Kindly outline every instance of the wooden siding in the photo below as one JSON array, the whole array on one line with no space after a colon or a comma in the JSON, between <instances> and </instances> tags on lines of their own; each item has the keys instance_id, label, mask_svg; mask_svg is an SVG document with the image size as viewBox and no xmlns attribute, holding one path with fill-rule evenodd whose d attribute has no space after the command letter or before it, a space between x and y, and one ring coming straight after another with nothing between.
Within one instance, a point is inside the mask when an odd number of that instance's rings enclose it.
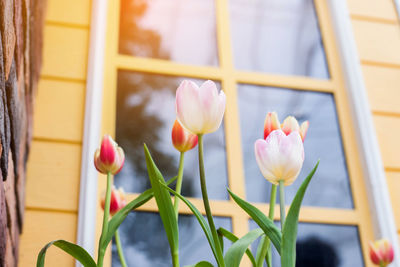
<instances>
[{"instance_id":1,"label":"wooden siding","mask_svg":"<svg viewBox=\"0 0 400 267\"><path fill-rule=\"evenodd\" d=\"M19 266L34 266L38 252L49 241L60 238L76 242L77 217L79 198L79 186L81 158L81 147L83 132L85 89L87 66L91 0L48 0L48 4L44 36L43 67L36 102L34 117L34 138L28 163L26 193L26 221L20 243L20 257ZM56 248L49 249L46 266L74 266L73 259Z\"/></svg>"},{"instance_id":2,"label":"wooden siding","mask_svg":"<svg viewBox=\"0 0 400 267\"><path fill-rule=\"evenodd\" d=\"M395 7L393 0L348 0L348 5L350 10L354 34L359 52L363 73L368 94L384 165L389 189L391 196L393 210L395 217L399 235L400 233L400 200L398 192L400 191L400 142L399 138L400 128L400 48L400 27Z\"/></svg>"}]
</instances>

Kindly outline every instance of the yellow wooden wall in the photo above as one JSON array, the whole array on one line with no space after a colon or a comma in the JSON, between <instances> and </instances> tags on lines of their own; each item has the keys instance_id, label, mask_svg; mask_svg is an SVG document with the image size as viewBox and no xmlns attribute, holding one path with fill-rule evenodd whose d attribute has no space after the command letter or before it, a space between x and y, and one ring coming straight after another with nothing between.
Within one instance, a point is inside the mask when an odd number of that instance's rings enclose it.
<instances>
[{"instance_id":1,"label":"yellow wooden wall","mask_svg":"<svg viewBox=\"0 0 400 267\"><path fill-rule=\"evenodd\" d=\"M400 26L393 0L347 0L350 11L352 24L366 86L382 156L391 197L399 235L400 233L400 131Z\"/></svg>"},{"instance_id":2,"label":"yellow wooden wall","mask_svg":"<svg viewBox=\"0 0 400 267\"><path fill-rule=\"evenodd\" d=\"M48 0L47 14L44 35L43 67L36 102L34 121L34 138L28 165L26 189L26 205L25 222L20 242L19 263L20 267L35 266L37 253L49 241L60 238L75 242L76 238L79 191L80 164L83 130L85 91L89 38L91 4L90 0ZM72 258L52 247L48 253L46 266L74 266Z\"/></svg>"}]
</instances>

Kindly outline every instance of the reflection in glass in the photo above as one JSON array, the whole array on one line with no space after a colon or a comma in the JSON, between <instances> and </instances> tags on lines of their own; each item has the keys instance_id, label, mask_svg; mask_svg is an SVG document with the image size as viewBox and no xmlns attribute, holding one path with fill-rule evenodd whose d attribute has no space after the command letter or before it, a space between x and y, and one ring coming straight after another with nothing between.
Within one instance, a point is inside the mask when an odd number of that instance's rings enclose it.
<instances>
[{"instance_id":1,"label":"reflection in glass","mask_svg":"<svg viewBox=\"0 0 400 267\"><path fill-rule=\"evenodd\" d=\"M125 151L126 159L124 167L115 179L116 186L122 186L128 192L142 192L150 187L150 182L148 178L143 149L143 144L146 143L158 167L166 179L176 176L178 171L179 159L179 152L173 147L171 139L171 130L176 116L175 107L175 91L183 79L174 77L119 71L118 75L117 96L116 140ZM223 125L216 132L204 136L205 165L208 189L210 198L217 199L227 199L227 178L225 148ZM193 197L201 197L197 151L197 147L185 153L185 164L182 188L182 195ZM194 80L198 84L204 81Z\"/></svg>"},{"instance_id":2,"label":"reflection in glass","mask_svg":"<svg viewBox=\"0 0 400 267\"><path fill-rule=\"evenodd\" d=\"M120 25L119 48L120 53L134 56L173 60L182 63L206 65L218 65L217 56L216 29L214 0L153 0L149 1L145 0L121 0Z\"/></svg>"},{"instance_id":3,"label":"reflection in glass","mask_svg":"<svg viewBox=\"0 0 400 267\"><path fill-rule=\"evenodd\" d=\"M234 58L236 68L241 69L255 71L294 75L309 76L319 78L328 78L329 76L317 18L312 0L229 0L230 19Z\"/></svg>"},{"instance_id":4,"label":"reflection in glass","mask_svg":"<svg viewBox=\"0 0 400 267\"><path fill-rule=\"evenodd\" d=\"M127 265L131 267L167 267L171 266L171 259L168 242L161 219L157 213L145 212L132 212L122 224L119 229L125 257L127 261ZM181 266L191 265L203 260L208 261L216 265L213 255L203 231L195 217L186 215L180 215L179 220L180 261ZM230 218L220 217L214 217L215 221L216 227L223 227L231 231L231 222ZM121 266L119 260L115 243L113 243L112 250L112 267ZM224 244L225 249L231 245L225 239Z\"/></svg>"},{"instance_id":5,"label":"reflection in glass","mask_svg":"<svg viewBox=\"0 0 400 267\"><path fill-rule=\"evenodd\" d=\"M299 223L296 251L296 267L312 267L316 266L321 267L359 267L364 266L357 226L332 225L326 224L319 224ZM272 266L277 267L281 266L279 255L273 246L272 260ZM252 219L250 222L250 228L254 229L259 227ZM258 240L252 244L252 251L256 252L259 240ZM265 262L263 266L267 266Z\"/></svg>"},{"instance_id":6,"label":"reflection in glass","mask_svg":"<svg viewBox=\"0 0 400 267\"><path fill-rule=\"evenodd\" d=\"M245 171L247 200L255 202L269 202L269 194L271 185L262 175L255 160L254 149L254 142L258 139L263 137L263 125L266 114L270 111L277 111L281 123L287 115L293 115L300 121L309 120L310 126L304 143L305 149L305 159L303 167L298 179L292 185L285 188L286 198L289 204L297 190L308 173L312 170L318 159L321 160L318 170L308 188L302 205L341 208L353 208L352 198L346 164L336 112L334 98L330 93L312 92L247 85L239 85L238 91L242 144Z\"/></svg>"}]
</instances>

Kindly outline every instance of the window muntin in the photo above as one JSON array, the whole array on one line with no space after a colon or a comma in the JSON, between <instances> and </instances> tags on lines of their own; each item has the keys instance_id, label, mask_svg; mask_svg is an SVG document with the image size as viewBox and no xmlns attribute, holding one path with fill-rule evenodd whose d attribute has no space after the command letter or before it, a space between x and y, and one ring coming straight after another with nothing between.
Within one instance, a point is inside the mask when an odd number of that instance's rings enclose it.
<instances>
[{"instance_id":1,"label":"window muntin","mask_svg":"<svg viewBox=\"0 0 400 267\"><path fill-rule=\"evenodd\" d=\"M313 0L249 0L229 0L229 4L232 44L233 48L234 62L237 69L280 74L307 76L315 78L329 78L329 74L317 18L314 7Z\"/></svg>"},{"instance_id":2,"label":"window muntin","mask_svg":"<svg viewBox=\"0 0 400 267\"><path fill-rule=\"evenodd\" d=\"M265 193L270 191L271 184L264 179L254 159L254 141L263 137L263 125L266 111L277 111L281 124L286 116L293 115L300 121L309 120L310 126L304 143L305 149L305 161L299 177L292 186L286 187L285 191L288 199L293 199L303 179L313 167L319 158L321 160L318 171L308 188L302 205L313 206L352 209L353 205L352 197L344 152L342 148L341 135L337 118L335 101L331 93L327 93L276 88L239 84L238 89L238 96L240 116L241 133L245 175L247 200L254 202L269 202L269 196Z\"/></svg>"}]
</instances>

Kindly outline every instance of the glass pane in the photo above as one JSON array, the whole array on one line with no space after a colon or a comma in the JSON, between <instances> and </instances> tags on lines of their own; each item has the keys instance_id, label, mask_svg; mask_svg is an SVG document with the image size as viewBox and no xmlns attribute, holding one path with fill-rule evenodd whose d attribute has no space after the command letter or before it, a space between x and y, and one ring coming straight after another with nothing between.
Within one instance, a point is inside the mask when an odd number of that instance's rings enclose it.
<instances>
[{"instance_id":1,"label":"glass pane","mask_svg":"<svg viewBox=\"0 0 400 267\"><path fill-rule=\"evenodd\" d=\"M121 240L128 266L133 267L167 267L171 266L171 259L168 242L159 213L143 212L132 212L121 225L119 229ZM203 260L208 261L216 265L213 255L203 231L195 217L186 215L180 215L179 219L180 262L181 266L191 265ZM230 218L222 217L215 217L215 221L216 227L223 227L229 230L232 228ZM113 241L112 252L112 267L121 266L119 260L115 244ZM224 244L225 249L231 245L225 239Z\"/></svg>"},{"instance_id":2,"label":"glass pane","mask_svg":"<svg viewBox=\"0 0 400 267\"><path fill-rule=\"evenodd\" d=\"M324 267L345 267L364 266L358 231L356 226L333 225L325 224L319 224L299 223L296 251L296 267L309 267L313 266ZM272 266L277 267L281 266L279 255L273 246L272 261ZM256 252L259 241L258 239L252 246L252 251ZM257 224L253 221L250 221L250 228L253 229L258 228ZM265 262L263 266L267 266Z\"/></svg>"},{"instance_id":3,"label":"glass pane","mask_svg":"<svg viewBox=\"0 0 400 267\"><path fill-rule=\"evenodd\" d=\"M297 190L308 173L312 170L318 159L321 160L318 170L310 184L303 200L303 205L340 208L353 208L353 205L346 164L336 112L334 97L328 93L293 90L249 85L239 85L238 91L242 144L245 171L247 199L254 202L269 202L269 194L271 185L262 175L255 160L254 149L254 142L258 139L263 137L263 126L266 113L270 111L277 111L281 122L289 115L293 115L300 121L309 120L310 125L305 142L305 159L303 167L298 179L292 185L285 188L287 203L292 200Z\"/></svg>"},{"instance_id":4,"label":"glass pane","mask_svg":"<svg viewBox=\"0 0 400 267\"><path fill-rule=\"evenodd\" d=\"M146 143L158 167L166 180L177 175L179 163L179 153L173 146L171 140L171 129L176 116L175 107L175 92L180 83L184 79L175 77L120 71L118 71L117 97L116 140L123 147L126 154L125 166L115 179L115 185L124 187L125 191L141 193L150 187L143 150L143 143ZM207 182L210 198L217 199L228 199L226 190L227 179L224 132L223 124L217 131L204 137L205 162ZM185 165L182 191L182 195L193 197L201 197L201 193L198 166L197 148L185 153ZM203 81L193 80L199 84Z\"/></svg>"},{"instance_id":5,"label":"glass pane","mask_svg":"<svg viewBox=\"0 0 400 267\"><path fill-rule=\"evenodd\" d=\"M211 65L217 65L216 23L215 20L215 5L214 0L187 0L183 1L179 0L121 0L120 25L119 48L119 53L134 56L164 59L190 64Z\"/></svg>"},{"instance_id":6,"label":"glass pane","mask_svg":"<svg viewBox=\"0 0 400 267\"><path fill-rule=\"evenodd\" d=\"M307 76L319 78L328 78L329 76L317 18L312 0L229 0L230 18L235 66L239 69L282 74Z\"/></svg>"}]
</instances>

